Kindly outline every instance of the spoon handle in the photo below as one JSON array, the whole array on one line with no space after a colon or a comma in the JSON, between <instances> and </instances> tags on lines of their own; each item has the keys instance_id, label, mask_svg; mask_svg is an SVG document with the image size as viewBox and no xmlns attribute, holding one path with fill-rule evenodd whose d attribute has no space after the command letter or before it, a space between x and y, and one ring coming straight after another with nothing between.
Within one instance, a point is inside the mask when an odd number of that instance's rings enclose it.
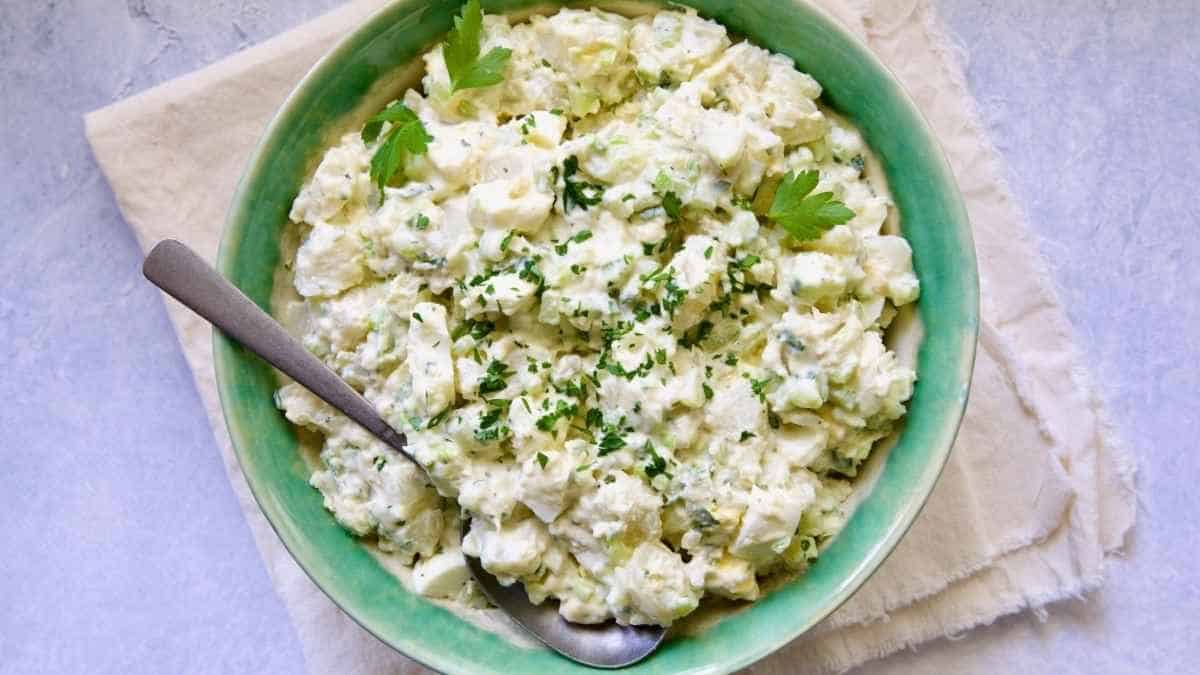
<instances>
[{"instance_id":1,"label":"spoon handle","mask_svg":"<svg viewBox=\"0 0 1200 675\"><path fill-rule=\"evenodd\" d=\"M143 265L143 274L150 281L245 347L287 375L415 463L406 449L406 437L394 429L379 415L371 404L285 331L283 327L185 245L175 240L167 239L157 244L148 255Z\"/></svg>"}]
</instances>

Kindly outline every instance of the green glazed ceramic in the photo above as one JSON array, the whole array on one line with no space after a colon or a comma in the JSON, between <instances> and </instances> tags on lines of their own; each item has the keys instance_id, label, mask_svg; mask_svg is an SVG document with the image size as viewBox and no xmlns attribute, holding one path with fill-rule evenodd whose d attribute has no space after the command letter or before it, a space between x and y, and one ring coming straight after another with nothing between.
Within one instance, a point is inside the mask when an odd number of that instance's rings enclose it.
<instances>
[{"instance_id":1,"label":"green glazed ceramic","mask_svg":"<svg viewBox=\"0 0 1200 675\"><path fill-rule=\"evenodd\" d=\"M899 84L865 47L818 10L785 0L686 0L701 13L766 48L787 55L824 86L824 101L858 126L883 164L923 288L917 310L925 332L917 354L917 381L904 430L886 458L876 482L845 527L805 575L695 637L676 637L630 671L641 673L722 673L744 667L785 645L837 608L872 574L908 529L929 495L950 452L966 402L978 327L978 280L971 233L959 193L935 138ZM323 509L320 494L307 484L308 470L297 451L297 437L271 399L277 382L271 368L219 334L213 337L217 378L226 421L243 470L256 499L292 555L320 587L357 622L386 643L432 668L451 673L565 673L588 670L543 648L522 649L407 591ZM249 165L229 213L218 259L220 271L265 309L269 304L280 239L292 199L328 143L399 93L394 74L449 30L459 0L400 0L382 9L325 56L293 91L266 132ZM487 12L520 11L536 4L528 0L500 0L484 3Z\"/></svg>"}]
</instances>

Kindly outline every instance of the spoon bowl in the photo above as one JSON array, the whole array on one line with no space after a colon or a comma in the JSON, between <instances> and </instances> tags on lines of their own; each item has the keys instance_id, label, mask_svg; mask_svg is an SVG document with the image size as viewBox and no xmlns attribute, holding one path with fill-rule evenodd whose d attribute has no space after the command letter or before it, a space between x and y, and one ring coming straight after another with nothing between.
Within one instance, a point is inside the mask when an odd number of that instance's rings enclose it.
<instances>
[{"instance_id":1,"label":"spoon bowl","mask_svg":"<svg viewBox=\"0 0 1200 675\"><path fill-rule=\"evenodd\" d=\"M478 558L464 554L468 567L486 597L547 646L574 661L597 668L619 668L636 663L655 651L663 640L667 629L660 626L622 626L611 620L598 624L581 624L569 622L558 613L556 602L549 600L539 605L531 604L523 587L516 583L506 586L485 570ZM469 532L469 522L464 519L462 529L463 537Z\"/></svg>"}]
</instances>

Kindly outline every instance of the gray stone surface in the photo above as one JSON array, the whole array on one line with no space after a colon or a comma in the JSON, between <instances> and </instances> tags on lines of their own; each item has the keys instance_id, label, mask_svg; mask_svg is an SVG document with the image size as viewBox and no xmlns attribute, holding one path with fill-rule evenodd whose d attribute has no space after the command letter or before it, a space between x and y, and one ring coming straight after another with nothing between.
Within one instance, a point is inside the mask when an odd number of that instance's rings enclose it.
<instances>
[{"instance_id":1,"label":"gray stone surface","mask_svg":"<svg viewBox=\"0 0 1200 675\"><path fill-rule=\"evenodd\" d=\"M129 2L0 0L0 429L4 429L0 537L0 672L284 672L301 670L303 657L281 604L274 595L228 484L159 296L139 278L139 251L84 140L81 114L217 59L329 9L337 0ZM868 667L867 672L1194 672L1200 649L1192 631L1200 606L1200 575L1193 560L1200 534L1196 488L1200 333L1200 242L1195 194L1200 181L1200 57L1196 29L1200 7L1194 0L1147 0L1139 3L939 0L945 17L970 54L969 78L990 131L1009 164L1008 180L1040 236L1074 325L1119 426L1141 456L1141 517L1127 560L1115 564L1103 592L1050 607L1047 620L1016 616L957 640L943 640Z\"/></svg>"}]
</instances>

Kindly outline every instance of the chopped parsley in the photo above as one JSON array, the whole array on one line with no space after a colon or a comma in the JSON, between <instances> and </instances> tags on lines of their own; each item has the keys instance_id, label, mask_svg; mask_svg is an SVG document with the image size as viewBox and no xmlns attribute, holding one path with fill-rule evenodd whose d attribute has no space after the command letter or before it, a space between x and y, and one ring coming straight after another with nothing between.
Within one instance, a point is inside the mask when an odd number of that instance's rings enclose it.
<instances>
[{"instance_id":1,"label":"chopped parsley","mask_svg":"<svg viewBox=\"0 0 1200 675\"><path fill-rule=\"evenodd\" d=\"M443 423L451 411L452 410L448 407L437 414L428 421L425 427L427 429L433 429Z\"/></svg>"},{"instance_id":2,"label":"chopped parsley","mask_svg":"<svg viewBox=\"0 0 1200 675\"><path fill-rule=\"evenodd\" d=\"M667 280L665 286L665 294L661 302L663 309L667 311L669 315L673 317L676 310L686 297L687 291L679 287L676 283L673 274Z\"/></svg>"},{"instance_id":3,"label":"chopped parsley","mask_svg":"<svg viewBox=\"0 0 1200 675\"><path fill-rule=\"evenodd\" d=\"M746 375L747 378L751 386L752 391L761 401L765 402L766 388L774 381L775 377L774 375L769 375L764 378L756 380Z\"/></svg>"},{"instance_id":4,"label":"chopped parsley","mask_svg":"<svg viewBox=\"0 0 1200 675\"><path fill-rule=\"evenodd\" d=\"M748 270L758 263L761 259L759 256L751 254L731 263L731 266L740 270Z\"/></svg>"},{"instance_id":5,"label":"chopped parsley","mask_svg":"<svg viewBox=\"0 0 1200 675\"><path fill-rule=\"evenodd\" d=\"M744 197L735 196L731 201L731 204L735 207L742 210L749 211L753 211L753 205L751 200Z\"/></svg>"},{"instance_id":6,"label":"chopped parsley","mask_svg":"<svg viewBox=\"0 0 1200 675\"><path fill-rule=\"evenodd\" d=\"M644 466L644 470L648 478L652 479L659 475L666 475L667 478L672 478L671 474L666 471L667 465L667 461L660 455L656 451L651 443L648 440L643 449L648 454L650 461Z\"/></svg>"},{"instance_id":7,"label":"chopped parsley","mask_svg":"<svg viewBox=\"0 0 1200 675\"><path fill-rule=\"evenodd\" d=\"M690 349L701 344L711 334L714 324L710 321L706 319L701 321L694 327L686 331L679 341L680 346Z\"/></svg>"},{"instance_id":8,"label":"chopped parsley","mask_svg":"<svg viewBox=\"0 0 1200 675\"><path fill-rule=\"evenodd\" d=\"M599 450L598 456L604 456L612 452L620 449L626 447L626 441L619 433L619 429L609 425L605 430L601 439L598 444Z\"/></svg>"},{"instance_id":9,"label":"chopped parsley","mask_svg":"<svg viewBox=\"0 0 1200 675\"><path fill-rule=\"evenodd\" d=\"M523 135L528 135L532 129L536 128L536 118L532 115L526 115L520 127L520 133Z\"/></svg>"},{"instance_id":10,"label":"chopped parsley","mask_svg":"<svg viewBox=\"0 0 1200 675\"><path fill-rule=\"evenodd\" d=\"M661 307L659 303L653 303L648 305L644 303L638 302L634 307L635 320L639 322L643 322L647 320L652 316L657 316L661 315Z\"/></svg>"},{"instance_id":11,"label":"chopped parsley","mask_svg":"<svg viewBox=\"0 0 1200 675\"><path fill-rule=\"evenodd\" d=\"M652 356L647 354L645 360L641 363L633 370L626 369L623 365L618 362L609 361L610 352L607 349L602 352L597 364L597 369L631 381L636 378L648 375L653 368L654 364Z\"/></svg>"},{"instance_id":12,"label":"chopped parsley","mask_svg":"<svg viewBox=\"0 0 1200 675\"><path fill-rule=\"evenodd\" d=\"M551 412L540 417L536 422L536 426L540 431L551 432L560 419L572 419L576 414L578 409L577 404L569 404L564 400L559 400L556 404L555 409Z\"/></svg>"},{"instance_id":13,"label":"chopped parsley","mask_svg":"<svg viewBox=\"0 0 1200 675\"><path fill-rule=\"evenodd\" d=\"M504 362L497 360L492 360L489 364L484 376L480 381L478 386L478 390L481 395L500 391L506 388L507 384L506 378L513 373Z\"/></svg>"},{"instance_id":14,"label":"chopped parsley","mask_svg":"<svg viewBox=\"0 0 1200 675\"><path fill-rule=\"evenodd\" d=\"M539 257L535 256L534 258L526 259L520 263L518 270L518 277L523 280L536 286L536 294L539 298L544 291L546 286L544 276L537 265Z\"/></svg>"},{"instance_id":15,"label":"chopped parsley","mask_svg":"<svg viewBox=\"0 0 1200 675\"><path fill-rule=\"evenodd\" d=\"M451 333L451 339L456 341L463 336L469 334L477 343L485 337L491 333L495 328L494 322L485 320L466 319L463 323L459 324Z\"/></svg>"},{"instance_id":16,"label":"chopped parsley","mask_svg":"<svg viewBox=\"0 0 1200 675\"><path fill-rule=\"evenodd\" d=\"M480 442L484 443L496 441L508 434L508 428L498 423L504 411L504 406L492 406L485 412L480 415L478 427L474 434L475 438Z\"/></svg>"},{"instance_id":17,"label":"chopped parsley","mask_svg":"<svg viewBox=\"0 0 1200 675\"><path fill-rule=\"evenodd\" d=\"M681 201L677 194L671 190L662 195L662 206L667 215L672 221L676 221L680 220L682 207Z\"/></svg>"},{"instance_id":18,"label":"chopped parsley","mask_svg":"<svg viewBox=\"0 0 1200 675\"><path fill-rule=\"evenodd\" d=\"M585 229L576 234L559 244L555 245L555 252L559 255L566 255L570 243L581 243L586 241L593 236L591 231Z\"/></svg>"},{"instance_id":19,"label":"chopped parsley","mask_svg":"<svg viewBox=\"0 0 1200 675\"><path fill-rule=\"evenodd\" d=\"M599 427L603 426L603 414L599 408L593 408L588 410L585 416L585 424L586 428Z\"/></svg>"},{"instance_id":20,"label":"chopped parsley","mask_svg":"<svg viewBox=\"0 0 1200 675\"><path fill-rule=\"evenodd\" d=\"M573 179L578 170L578 159L574 154L564 159L562 177L564 185L563 200L563 207L564 213L569 211L576 206L585 210L591 206L600 203L604 190L603 186Z\"/></svg>"},{"instance_id":21,"label":"chopped parsley","mask_svg":"<svg viewBox=\"0 0 1200 675\"><path fill-rule=\"evenodd\" d=\"M544 470L546 466L548 461L548 457L540 451L536 453L536 460L542 469Z\"/></svg>"},{"instance_id":22,"label":"chopped parsley","mask_svg":"<svg viewBox=\"0 0 1200 675\"><path fill-rule=\"evenodd\" d=\"M577 382L573 380L568 380L561 391L567 395L582 401L587 397L587 384L581 379Z\"/></svg>"},{"instance_id":23,"label":"chopped parsley","mask_svg":"<svg viewBox=\"0 0 1200 675\"><path fill-rule=\"evenodd\" d=\"M606 346L610 346L617 341L632 331L633 325L627 321L618 321L615 325L602 327L601 331L601 335L603 342Z\"/></svg>"},{"instance_id":24,"label":"chopped parsley","mask_svg":"<svg viewBox=\"0 0 1200 675\"><path fill-rule=\"evenodd\" d=\"M662 266L650 273L641 276L641 280L646 283L656 286L660 283L666 280L673 277L673 269L666 266Z\"/></svg>"}]
</instances>

